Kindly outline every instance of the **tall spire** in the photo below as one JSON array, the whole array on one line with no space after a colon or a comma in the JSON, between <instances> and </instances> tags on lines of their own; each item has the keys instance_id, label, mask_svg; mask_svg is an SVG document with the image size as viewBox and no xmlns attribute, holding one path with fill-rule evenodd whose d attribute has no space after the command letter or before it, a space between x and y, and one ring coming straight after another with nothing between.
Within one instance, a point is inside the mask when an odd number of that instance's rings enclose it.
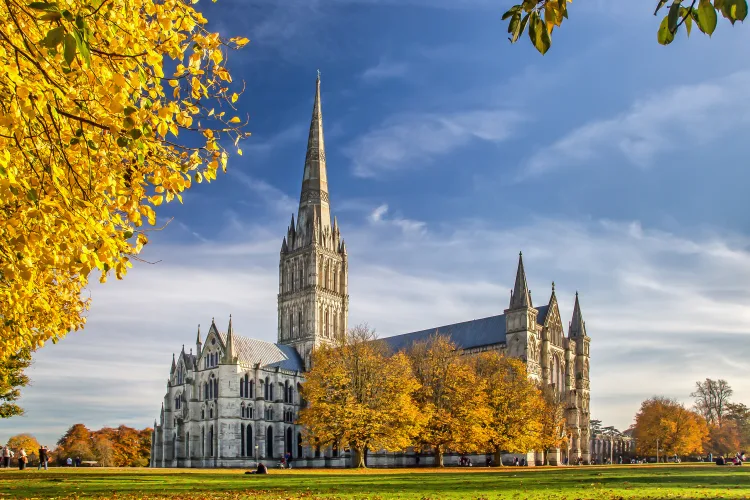
<instances>
[{"instance_id":1,"label":"tall spire","mask_svg":"<svg viewBox=\"0 0 750 500\"><path fill-rule=\"evenodd\" d=\"M519 259L515 283L510 302L509 309L512 309L524 307L533 307L531 301L530 292L528 288L521 252L519 252Z\"/></svg>"},{"instance_id":2,"label":"tall spire","mask_svg":"<svg viewBox=\"0 0 750 500\"><path fill-rule=\"evenodd\" d=\"M576 337L586 337L586 332L585 323L583 319L579 301L578 292L576 292L575 302L574 307L573 316L571 322L569 326L569 337L573 338Z\"/></svg>"},{"instance_id":3,"label":"tall spire","mask_svg":"<svg viewBox=\"0 0 750 500\"><path fill-rule=\"evenodd\" d=\"M331 225L327 179L326 159L323 129L320 89L320 75L318 75L312 115L308 139L298 217L298 228L309 238L309 231L312 227L313 217L313 211L317 216L322 230Z\"/></svg>"}]
</instances>

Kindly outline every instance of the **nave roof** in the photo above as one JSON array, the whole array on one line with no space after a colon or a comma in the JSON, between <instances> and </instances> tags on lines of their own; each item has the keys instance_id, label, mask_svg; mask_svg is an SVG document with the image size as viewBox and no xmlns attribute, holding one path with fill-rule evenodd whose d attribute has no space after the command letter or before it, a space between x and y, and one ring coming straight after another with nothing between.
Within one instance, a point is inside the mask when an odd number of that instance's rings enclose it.
<instances>
[{"instance_id":1,"label":"nave roof","mask_svg":"<svg viewBox=\"0 0 750 500\"><path fill-rule=\"evenodd\" d=\"M292 371L303 371L304 365L300 357L294 348L290 346L276 344L261 340L250 338L239 334L234 331L232 332L234 352L241 365L252 366L258 363L261 367L272 368L279 367L279 368ZM227 339L227 333L218 332L219 337L223 345L226 347Z\"/></svg>"},{"instance_id":2,"label":"nave roof","mask_svg":"<svg viewBox=\"0 0 750 500\"><path fill-rule=\"evenodd\" d=\"M506 325L505 314L442 326L379 339L386 343L395 352L409 348L413 343L427 340L431 336L437 333L443 335L449 336L459 349L469 349L506 342ZM549 306L545 305L537 308L538 312L537 323L543 324Z\"/></svg>"}]
</instances>

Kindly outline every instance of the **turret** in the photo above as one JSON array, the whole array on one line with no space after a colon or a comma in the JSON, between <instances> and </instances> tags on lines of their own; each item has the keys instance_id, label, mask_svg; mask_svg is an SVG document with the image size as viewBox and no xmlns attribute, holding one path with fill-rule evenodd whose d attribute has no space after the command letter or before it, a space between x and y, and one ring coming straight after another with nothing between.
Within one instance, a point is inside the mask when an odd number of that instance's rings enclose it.
<instances>
[{"instance_id":1,"label":"turret","mask_svg":"<svg viewBox=\"0 0 750 500\"><path fill-rule=\"evenodd\" d=\"M196 343L196 355L199 357L202 351L202 342L200 329L200 325L199 323L198 327Z\"/></svg>"},{"instance_id":2,"label":"turret","mask_svg":"<svg viewBox=\"0 0 750 500\"><path fill-rule=\"evenodd\" d=\"M519 253L519 259L514 287L511 293L509 308L504 311L506 322L506 348L509 356L526 360L528 374L539 381L542 375L539 363L540 342L537 333L537 320L538 310L533 308L522 258L522 253Z\"/></svg>"},{"instance_id":3,"label":"turret","mask_svg":"<svg viewBox=\"0 0 750 500\"><path fill-rule=\"evenodd\" d=\"M226 347L222 361L223 364L236 364L238 360L236 353L234 345L234 338L231 314L230 316L229 323L227 332L226 343Z\"/></svg>"}]
</instances>

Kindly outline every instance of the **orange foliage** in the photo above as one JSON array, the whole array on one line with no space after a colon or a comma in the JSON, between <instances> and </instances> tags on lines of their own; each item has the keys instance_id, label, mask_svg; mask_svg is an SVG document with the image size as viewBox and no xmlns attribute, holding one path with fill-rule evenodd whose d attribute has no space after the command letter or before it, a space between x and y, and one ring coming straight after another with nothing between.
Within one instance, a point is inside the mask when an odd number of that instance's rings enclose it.
<instances>
[{"instance_id":1,"label":"orange foliage","mask_svg":"<svg viewBox=\"0 0 750 500\"><path fill-rule=\"evenodd\" d=\"M638 453L646 455L657 455L657 439L660 452L669 455L684 455L703 452L703 444L708 436L708 428L704 418L696 413L687 409L675 400L663 397L654 397L643 402L639 411L636 416L635 432Z\"/></svg>"}]
</instances>

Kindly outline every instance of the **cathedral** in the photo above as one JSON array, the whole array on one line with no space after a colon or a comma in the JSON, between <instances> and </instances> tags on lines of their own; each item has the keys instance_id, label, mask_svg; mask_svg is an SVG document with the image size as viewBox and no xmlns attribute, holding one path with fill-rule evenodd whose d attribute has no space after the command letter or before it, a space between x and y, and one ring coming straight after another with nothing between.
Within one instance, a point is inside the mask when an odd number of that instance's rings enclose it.
<instances>
[{"instance_id":1,"label":"cathedral","mask_svg":"<svg viewBox=\"0 0 750 500\"><path fill-rule=\"evenodd\" d=\"M297 219L292 218L280 248L277 343L253 339L234 331L231 315L223 332L212 319L204 341L199 327L194 352L183 350L173 359L158 421L154 422L150 466L155 467L253 467L259 460L273 467L287 452L292 455L295 467L348 467L353 461L347 450L310 448L304 444L301 427L296 423L299 410L306 405L300 391L315 347L332 341L335 335L346 333L349 303L347 248L335 217L331 218L321 106L320 79L318 75L311 119ZM589 341L577 294L566 337L553 284L548 304L534 308L521 254L509 305L500 315L384 338L394 352L437 333L448 335L465 355L495 349L526 361L529 377L554 386L567 401L567 431L571 439L569 460L590 462L589 409ZM414 452L369 454L367 464L373 466L408 466L417 463ZM542 461L540 452L518 455L532 464ZM563 452L551 453L551 463L561 463ZM423 465L431 464L429 454L421 456Z\"/></svg>"}]
</instances>

